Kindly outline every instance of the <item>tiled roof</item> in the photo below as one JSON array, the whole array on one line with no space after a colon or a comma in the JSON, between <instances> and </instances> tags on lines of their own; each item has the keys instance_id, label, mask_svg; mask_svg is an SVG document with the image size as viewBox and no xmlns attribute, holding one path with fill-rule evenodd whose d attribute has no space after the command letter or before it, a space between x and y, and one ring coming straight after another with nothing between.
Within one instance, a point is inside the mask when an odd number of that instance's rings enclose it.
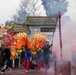
<instances>
[{"instance_id":1,"label":"tiled roof","mask_svg":"<svg viewBox=\"0 0 76 75\"><path fill-rule=\"evenodd\" d=\"M30 32L29 28L25 25L21 24L13 24L11 30L10 28L9 32L26 32L28 35Z\"/></svg>"},{"instance_id":2,"label":"tiled roof","mask_svg":"<svg viewBox=\"0 0 76 75\"><path fill-rule=\"evenodd\" d=\"M46 25L48 26L55 25L57 21L57 17L55 16L56 17L52 16L54 17L41 16L28 16L25 21L25 24L30 26L31 25L41 25L39 26Z\"/></svg>"}]
</instances>

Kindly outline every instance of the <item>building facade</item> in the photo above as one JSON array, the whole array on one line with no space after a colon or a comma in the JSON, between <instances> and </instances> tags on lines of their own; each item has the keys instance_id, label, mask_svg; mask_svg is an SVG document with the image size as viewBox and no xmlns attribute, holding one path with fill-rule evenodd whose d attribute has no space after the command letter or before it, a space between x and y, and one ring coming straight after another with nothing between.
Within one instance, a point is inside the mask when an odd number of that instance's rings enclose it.
<instances>
[{"instance_id":1,"label":"building facade","mask_svg":"<svg viewBox=\"0 0 76 75\"><path fill-rule=\"evenodd\" d=\"M31 38L35 35L33 34L41 33L45 34L48 38L50 40L51 40L53 36L53 32L55 32L56 25L57 21L57 17L56 16L54 17L41 16L37 17L39 16L30 16L28 17L27 17L24 23L28 28L29 26L29 28L31 32L31 34L29 34L30 39Z\"/></svg>"},{"instance_id":2,"label":"building facade","mask_svg":"<svg viewBox=\"0 0 76 75\"><path fill-rule=\"evenodd\" d=\"M31 39L34 35L34 34L41 33L45 34L48 38L50 40L52 40L53 36L54 31L55 32L57 21L57 16L53 17L55 16L52 17L42 16L28 16L23 24L20 24L16 23L12 24L12 25L9 29L8 31L11 32L15 32L16 33L20 32L24 32L28 34Z\"/></svg>"},{"instance_id":3,"label":"building facade","mask_svg":"<svg viewBox=\"0 0 76 75\"><path fill-rule=\"evenodd\" d=\"M26 25L22 24L14 23L15 24L11 24L13 25L8 27L7 26L8 32L12 33L12 32L16 33L23 32L27 33L29 35L30 34L30 30L29 29Z\"/></svg>"}]
</instances>

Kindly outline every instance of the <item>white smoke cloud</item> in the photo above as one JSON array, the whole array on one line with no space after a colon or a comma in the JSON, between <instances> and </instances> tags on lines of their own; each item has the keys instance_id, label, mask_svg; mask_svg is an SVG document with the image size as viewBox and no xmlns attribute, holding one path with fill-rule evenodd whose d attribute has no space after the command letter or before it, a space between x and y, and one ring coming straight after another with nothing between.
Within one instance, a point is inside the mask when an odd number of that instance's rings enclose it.
<instances>
[{"instance_id":1,"label":"white smoke cloud","mask_svg":"<svg viewBox=\"0 0 76 75\"><path fill-rule=\"evenodd\" d=\"M71 61L71 65L73 66L74 65L75 67L76 61L76 34L75 36L76 31L75 33L76 25L75 26L74 22L72 22L72 20L67 16L62 16L61 21L61 29L62 33L61 31L62 37L62 51L63 57L62 57L64 61ZM60 44L59 31L58 27L57 27L54 37L53 50L53 52L56 52L56 60L59 61L61 60L61 55ZM49 67L51 68L47 71L49 75L51 73L54 74L55 74L55 69L54 71L55 65L53 61L53 64L50 65L54 65Z\"/></svg>"},{"instance_id":2,"label":"white smoke cloud","mask_svg":"<svg viewBox=\"0 0 76 75\"><path fill-rule=\"evenodd\" d=\"M76 41L75 42L76 38L76 34L75 36L76 31L75 33L76 26L68 16L62 16L61 23L61 29L62 33L61 31L62 39L62 48L63 60L70 60L71 62L72 58L72 55L73 47L76 47L76 43L75 45ZM59 38L60 40L59 35L59 31L57 26L57 29L55 33L54 39L54 43L53 50L55 50L57 53L58 60L62 59L61 58L60 53L61 53L60 48L60 42Z\"/></svg>"}]
</instances>

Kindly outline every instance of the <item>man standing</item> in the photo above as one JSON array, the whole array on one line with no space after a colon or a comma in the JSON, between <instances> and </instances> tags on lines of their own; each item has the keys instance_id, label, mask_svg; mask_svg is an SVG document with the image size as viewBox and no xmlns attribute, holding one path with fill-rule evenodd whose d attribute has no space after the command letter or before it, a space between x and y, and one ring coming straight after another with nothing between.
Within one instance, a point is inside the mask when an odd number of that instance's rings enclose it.
<instances>
[{"instance_id":1,"label":"man standing","mask_svg":"<svg viewBox=\"0 0 76 75\"><path fill-rule=\"evenodd\" d=\"M48 69L50 66L50 58L51 60L50 56L52 53L53 52L49 49L51 48L53 44L49 44L49 42L47 40L46 43L43 47L44 48L42 48L44 52L43 53L44 57L44 61L46 65L46 69Z\"/></svg>"},{"instance_id":2,"label":"man standing","mask_svg":"<svg viewBox=\"0 0 76 75\"><path fill-rule=\"evenodd\" d=\"M26 49L25 52L24 65L24 66L26 70L27 73L30 69L30 64L31 52L29 49Z\"/></svg>"}]
</instances>

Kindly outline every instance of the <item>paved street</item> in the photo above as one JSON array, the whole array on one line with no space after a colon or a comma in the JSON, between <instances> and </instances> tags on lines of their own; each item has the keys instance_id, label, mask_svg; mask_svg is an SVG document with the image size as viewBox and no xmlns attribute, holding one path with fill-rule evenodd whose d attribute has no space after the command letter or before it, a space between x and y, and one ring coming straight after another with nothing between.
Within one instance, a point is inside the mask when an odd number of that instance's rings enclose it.
<instances>
[{"instance_id":1,"label":"paved street","mask_svg":"<svg viewBox=\"0 0 76 75\"><path fill-rule=\"evenodd\" d=\"M24 71L26 70L22 68L23 69L21 69L17 68L19 69L14 69L10 72L7 71L3 74L0 73L0 75L55 75L53 71L49 70L48 74L47 72L46 74L45 69L42 69L38 71L32 70L31 70L28 72ZM71 75L76 75L76 70L74 69L71 70ZM52 74L52 72L53 72L53 73Z\"/></svg>"},{"instance_id":2,"label":"paved street","mask_svg":"<svg viewBox=\"0 0 76 75\"><path fill-rule=\"evenodd\" d=\"M14 70L16 69L13 70L10 72L7 71L3 74L0 73L0 75L48 75L46 74L45 73L45 69L41 69L40 71L29 70L31 71L27 72L26 73L25 69L16 70L18 69Z\"/></svg>"}]
</instances>

